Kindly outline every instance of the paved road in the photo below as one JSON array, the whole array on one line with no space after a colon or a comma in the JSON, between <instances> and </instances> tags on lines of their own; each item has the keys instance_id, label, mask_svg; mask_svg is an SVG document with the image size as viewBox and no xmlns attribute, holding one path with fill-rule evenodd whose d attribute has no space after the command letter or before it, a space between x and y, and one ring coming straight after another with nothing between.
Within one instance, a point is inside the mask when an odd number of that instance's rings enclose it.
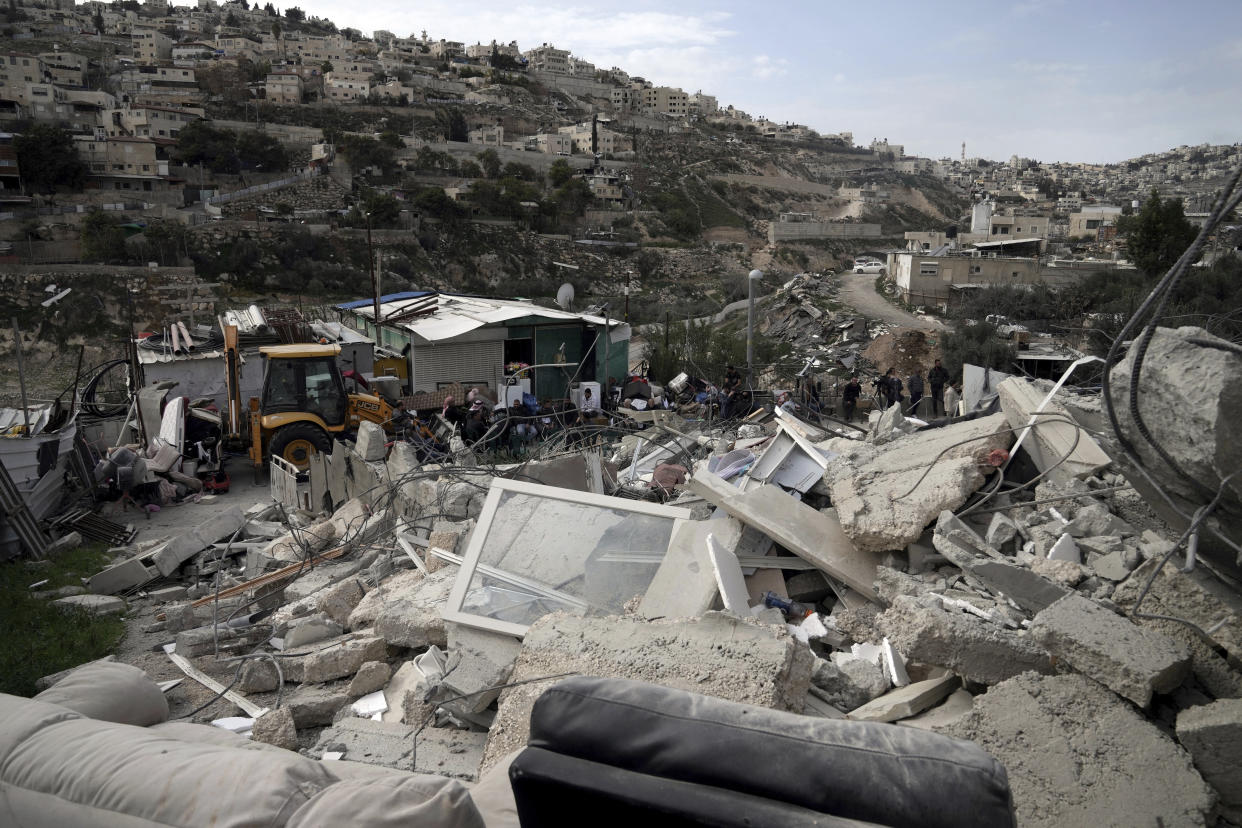
<instances>
[{"instance_id":1,"label":"paved road","mask_svg":"<svg viewBox=\"0 0 1242 828\"><path fill-rule=\"evenodd\" d=\"M853 308L863 315L892 325L928 329L945 329L945 325L937 320L928 320L922 319L895 306L882 296L876 293L874 283L876 278L875 274L856 274L852 272L840 274L841 284L840 300L845 304Z\"/></svg>"}]
</instances>

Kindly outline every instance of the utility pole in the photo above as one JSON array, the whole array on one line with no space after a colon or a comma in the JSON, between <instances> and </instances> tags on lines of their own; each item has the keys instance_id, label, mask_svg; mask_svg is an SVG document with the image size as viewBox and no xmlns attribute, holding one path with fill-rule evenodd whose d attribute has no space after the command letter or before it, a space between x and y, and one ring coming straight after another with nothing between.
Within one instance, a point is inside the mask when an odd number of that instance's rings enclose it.
<instances>
[{"instance_id":1,"label":"utility pole","mask_svg":"<svg viewBox=\"0 0 1242 828\"><path fill-rule=\"evenodd\" d=\"M365 214L367 225L368 262L373 296L373 308L376 345L382 345L380 333L381 316L380 305L380 296L376 271L372 235L371 214L369 210Z\"/></svg>"},{"instance_id":2,"label":"utility pole","mask_svg":"<svg viewBox=\"0 0 1242 828\"><path fill-rule=\"evenodd\" d=\"M755 285L764 275L762 271L757 269L750 271L748 277L748 312L746 348L747 374L747 387L753 387L753 342L754 320L754 299Z\"/></svg>"}]
</instances>

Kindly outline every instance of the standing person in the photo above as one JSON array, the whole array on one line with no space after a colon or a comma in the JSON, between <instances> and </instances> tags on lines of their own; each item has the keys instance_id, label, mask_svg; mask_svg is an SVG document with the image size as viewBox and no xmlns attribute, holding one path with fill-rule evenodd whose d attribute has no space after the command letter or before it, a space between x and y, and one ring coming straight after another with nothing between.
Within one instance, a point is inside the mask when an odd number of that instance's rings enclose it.
<instances>
[{"instance_id":1,"label":"standing person","mask_svg":"<svg viewBox=\"0 0 1242 828\"><path fill-rule=\"evenodd\" d=\"M945 411L948 416L956 416L958 404L961 399L961 387L960 383L954 383L945 393L944 401Z\"/></svg>"},{"instance_id":2,"label":"standing person","mask_svg":"<svg viewBox=\"0 0 1242 828\"><path fill-rule=\"evenodd\" d=\"M735 398L741 388L743 378L733 365L729 364L726 368L726 375L721 388L723 396L721 415L722 419L727 419L734 407Z\"/></svg>"},{"instance_id":3,"label":"standing person","mask_svg":"<svg viewBox=\"0 0 1242 828\"><path fill-rule=\"evenodd\" d=\"M941 361L937 359L928 374L928 384L930 385L933 402L933 416L945 413L945 408L943 396L944 387L948 380L948 372L941 366Z\"/></svg>"},{"instance_id":4,"label":"standing person","mask_svg":"<svg viewBox=\"0 0 1242 828\"><path fill-rule=\"evenodd\" d=\"M853 374L844 388L842 392L842 397L844 409L844 415L846 422L852 422L858 399L862 389L859 383L857 374Z\"/></svg>"},{"instance_id":5,"label":"standing person","mask_svg":"<svg viewBox=\"0 0 1242 828\"><path fill-rule=\"evenodd\" d=\"M902 400L902 392L903 386L902 382L894 373L894 368L889 368L886 372L884 378L884 382L886 389L887 403L886 407L890 407L895 404L900 404Z\"/></svg>"},{"instance_id":6,"label":"standing person","mask_svg":"<svg viewBox=\"0 0 1242 828\"><path fill-rule=\"evenodd\" d=\"M907 410L912 414L917 415L917 408L919 403L923 396L924 386L922 377L916 372L908 377L907 383L910 393L910 404Z\"/></svg>"}]
</instances>

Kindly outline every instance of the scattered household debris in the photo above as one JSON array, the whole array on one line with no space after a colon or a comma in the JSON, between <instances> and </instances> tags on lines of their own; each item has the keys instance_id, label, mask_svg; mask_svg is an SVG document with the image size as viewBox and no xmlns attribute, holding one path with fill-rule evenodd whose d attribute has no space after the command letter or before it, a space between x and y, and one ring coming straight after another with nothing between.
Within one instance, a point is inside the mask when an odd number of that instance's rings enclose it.
<instances>
[{"instance_id":1,"label":"scattered household debris","mask_svg":"<svg viewBox=\"0 0 1242 828\"><path fill-rule=\"evenodd\" d=\"M137 541L115 551L118 562L89 579L90 599L117 595L168 637L168 655L182 672L226 700L203 707L205 720L243 711L251 737L327 760L352 760L472 781L525 743L532 704L557 679L568 674L632 678L820 718L893 723L975 740L1007 767L1020 823L1056 825L1089 812L1102 824L1159 814L1165 824L1201 824L1216 812L1237 814L1237 770L1217 756L1236 742L1242 693L1242 629L1237 599L1195 555L1144 501L1081 394L1022 378L992 379L989 408L930 422L878 411L867 434L809 422L784 409L762 409L740 421L697 420L689 410L619 416L584 440L510 464L426 461L408 444L363 439L312 455L300 487L313 509L272 502L230 504L232 493L169 538ZM1228 445L1209 456L1179 455L1214 488L1229 488ZM1064 738L1034 745L1023 735L1052 728ZM1183 480L1179 497L1193 499L1193 486Z\"/></svg>"}]
</instances>

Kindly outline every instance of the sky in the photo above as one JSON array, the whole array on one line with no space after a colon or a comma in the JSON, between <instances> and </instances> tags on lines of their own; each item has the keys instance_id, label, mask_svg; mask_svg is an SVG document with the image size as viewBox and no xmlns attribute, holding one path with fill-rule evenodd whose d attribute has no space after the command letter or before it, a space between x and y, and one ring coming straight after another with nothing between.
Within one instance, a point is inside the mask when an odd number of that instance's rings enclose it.
<instances>
[{"instance_id":1,"label":"sky","mask_svg":"<svg viewBox=\"0 0 1242 828\"><path fill-rule=\"evenodd\" d=\"M1096 0L1084 3L1071 0L911 0L902 3L889 0L624 0L371 0L365 3L298 0L304 11L368 33L378 29L472 43L516 40L523 50L548 42L602 68L616 66L655 83L709 94L756 117L805 124L823 133L852 132L857 144L886 138L925 158L960 157L964 141L967 155L1006 161L1012 154L1041 161L1114 162L1187 144L1242 142L1242 0Z\"/></svg>"}]
</instances>

